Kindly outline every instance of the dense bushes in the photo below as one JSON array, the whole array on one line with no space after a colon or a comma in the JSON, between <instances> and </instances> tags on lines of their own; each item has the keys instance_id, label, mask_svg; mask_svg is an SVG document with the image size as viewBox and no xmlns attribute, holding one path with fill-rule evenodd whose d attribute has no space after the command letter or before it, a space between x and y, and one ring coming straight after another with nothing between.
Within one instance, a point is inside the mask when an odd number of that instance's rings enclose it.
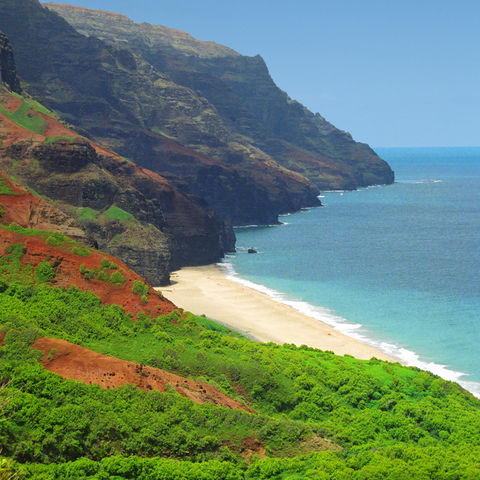
<instances>
[{"instance_id":1,"label":"dense bushes","mask_svg":"<svg viewBox=\"0 0 480 480\"><path fill-rule=\"evenodd\" d=\"M0 353L0 444L6 468L17 470L27 479L97 478L102 479L292 479L428 479L443 480L480 478L480 402L455 384L419 370L377 360L363 361L309 348L254 343L206 318L176 312L155 318L140 313L135 324L120 306L104 305L92 292L51 287L46 283L54 268L47 262L33 270L20 265L24 247L20 244L8 247L6 256L0 259L0 322L7 334ZM39 335L62 338L106 354L170 370L210 384L255 409L256 415L206 404L198 406L173 391L147 393L128 385L110 390L61 379L39 365L40 352L29 347ZM270 459L255 458L250 465L245 459L248 441L260 441ZM101 271L116 270L102 260Z\"/></svg>"}]
</instances>

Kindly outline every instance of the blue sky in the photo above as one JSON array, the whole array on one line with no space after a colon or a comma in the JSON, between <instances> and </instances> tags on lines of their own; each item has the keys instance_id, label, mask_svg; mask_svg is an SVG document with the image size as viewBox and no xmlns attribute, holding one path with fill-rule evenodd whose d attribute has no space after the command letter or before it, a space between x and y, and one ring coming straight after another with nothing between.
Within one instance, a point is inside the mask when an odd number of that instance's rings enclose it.
<instances>
[{"instance_id":1,"label":"blue sky","mask_svg":"<svg viewBox=\"0 0 480 480\"><path fill-rule=\"evenodd\" d=\"M145 21L183 30L202 40L212 40L230 47L245 55L262 55L276 84L311 110L318 112L338 127L351 133L355 139L377 146L480 146L480 0L300 0L294 1L272 0L61 0L65 3L123 13L138 22Z\"/></svg>"}]
</instances>

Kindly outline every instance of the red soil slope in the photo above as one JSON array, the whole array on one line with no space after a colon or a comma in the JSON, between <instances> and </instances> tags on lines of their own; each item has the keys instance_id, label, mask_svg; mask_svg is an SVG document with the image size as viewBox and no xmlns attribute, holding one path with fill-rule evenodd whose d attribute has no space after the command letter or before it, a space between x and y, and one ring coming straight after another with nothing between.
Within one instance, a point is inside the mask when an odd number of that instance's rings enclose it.
<instances>
[{"instance_id":1,"label":"red soil slope","mask_svg":"<svg viewBox=\"0 0 480 480\"><path fill-rule=\"evenodd\" d=\"M99 155L107 155L118 159L122 158L110 150L99 145L80 135L60 122L58 118L55 118L36 111L32 108L29 112L29 116L37 116L41 118L45 124L44 134L42 135L33 132L9 120L4 114L0 113L0 138L6 147L22 141L32 141L38 143L42 143L49 138L62 137L83 139L85 141L89 142ZM13 113L22 105L22 100L16 96L3 89L0 92L0 104L9 111Z\"/></svg>"},{"instance_id":2,"label":"red soil slope","mask_svg":"<svg viewBox=\"0 0 480 480\"><path fill-rule=\"evenodd\" d=\"M13 222L23 227L61 232L76 240L87 244L91 242L87 235L73 219L65 214L50 203L38 197L12 181L4 175L0 174L0 184L2 184L2 189L5 193L0 193L0 204L4 210L4 214L0 219L0 223L8 224Z\"/></svg>"},{"instance_id":3,"label":"red soil slope","mask_svg":"<svg viewBox=\"0 0 480 480\"><path fill-rule=\"evenodd\" d=\"M69 250L73 244L58 246L49 246L41 236L28 236L0 228L0 256L4 256L9 245L23 243L25 253L22 259L22 265L30 264L34 267L47 258L55 268L56 276L51 282L52 286L67 287L74 285L83 290L89 290L102 299L103 304L114 304L122 306L126 312L131 313L134 317L140 312L148 313L155 316L167 314L176 309L175 305L166 299L159 297L155 290L149 287L148 303L143 303L140 296L133 294L132 289L135 280L145 282L143 278L131 270L121 261L107 254L103 254L93 249L88 256L76 255ZM124 275L125 281L122 286L116 286L107 281L93 279L88 281L80 272L80 265L85 265L87 269L100 268L100 264L103 257L119 266L118 270Z\"/></svg>"},{"instance_id":4,"label":"red soil slope","mask_svg":"<svg viewBox=\"0 0 480 480\"><path fill-rule=\"evenodd\" d=\"M105 389L113 388L129 383L147 391L154 390L164 392L167 385L171 385L181 395L199 404L207 402L229 408L236 408L251 412L247 407L223 394L210 385L194 381L163 370L103 355L63 340L43 337L35 341L33 347L43 352L42 363L46 369L61 375L64 379L68 378L90 384L96 384Z\"/></svg>"},{"instance_id":5,"label":"red soil slope","mask_svg":"<svg viewBox=\"0 0 480 480\"><path fill-rule=\"evenodd\" d=\"M9 119L2 113L0 113L0 138L3 147L7 147L16 143L23 141L34 141L39 142L44 141L46 137L41 136L22 127L13 122Z\"/></svg>"},{"instance_id":6,"label":"red soil slope","mask_svg":"<svg viewBox=\"0 0 480 480\"><path fill-rule=\"evenodd\" d=\"M121 306L135 317L140 312L148 313L155 316L167 314L176 309L175 305L166 299L159 297L156 291L149 287L148 302L144 304L139 295L133 294L132 287L135 281L140 281L146 283L145 279L128 268L124 263L108 254L101 253L92 248L87 256L77 255L71 252L72 244L57 246L48 245L42 236L30 236L0 228L0 256L5 255L6 248L10 245L20 243L24 245L25 252L21 262L25 265L30 264L34 267L47 258L55 268L56 276L51 283L53 286L67 287L74 285L83 290L90 290L102 299L103 304L116 304ZM49 203L35 196L5 176L0 175L3 180L3 188L7 187L11 192L4 194L0 194L0 204L5 212L0 219L0 223L8 224L14 222L23 227L44 230L66 231L70 229L74 233L82 233L80 229L76 229L74 224L61 224L72 220ZM88 280L80 273L80 267L83 263L87 269L100 268L101 262L104 258L117 265L125 278L123 286L116 286L107 281L94 279ZM109 274L114 271L110 269Z\"/></svg>"}]
</instances>

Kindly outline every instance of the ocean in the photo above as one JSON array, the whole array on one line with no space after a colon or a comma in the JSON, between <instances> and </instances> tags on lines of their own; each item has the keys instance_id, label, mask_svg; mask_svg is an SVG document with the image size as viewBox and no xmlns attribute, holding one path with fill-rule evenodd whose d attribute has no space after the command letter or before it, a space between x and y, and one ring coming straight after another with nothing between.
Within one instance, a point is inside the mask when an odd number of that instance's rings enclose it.
<instances>
[{"instance_id":1,"label":"ocean","mask_svg":"<svg viewBox=\"0 0 480 480\"><path fill-rule=\"evenodd\" d=\"M237 253L227 256L222 265L230 278L262 291L272 297L333 326L344 333L362 340L399 359L402 363L428 370L448 380L456 381L480 398L480 147L446 148L376 148L377 153L391 165L396 175L396 184L389 186L376 186L349 192L325 192L321 199L324 206L280 217L282 225L237 228ZM257 254L246 253L251 246L257 250Z\"/></svg>"}]
</instances>

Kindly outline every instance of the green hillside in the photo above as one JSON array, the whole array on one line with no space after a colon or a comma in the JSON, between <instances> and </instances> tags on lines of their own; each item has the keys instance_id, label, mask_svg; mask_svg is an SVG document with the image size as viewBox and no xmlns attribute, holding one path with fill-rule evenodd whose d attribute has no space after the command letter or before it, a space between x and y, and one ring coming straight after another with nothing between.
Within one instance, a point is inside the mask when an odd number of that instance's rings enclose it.
<instances>
[{"instance_id":1,"label":"green hillside","mask_svg":"<svg viewBox=\"0 0 480 480\"><path fill-rule=\"evenodd\" d=\"M480 402L457 385L423 371L377 360L363 361L309 348L251 342L208 319L187 313L156 317L140 314L136 323L118 306L103 305L92 293L55 288L21 262L24 251L21 245L10 248L0 261L0 323L6 335L0 354L1 405L0 442L4 459L0 466L6 479L9 468L25 479L430 479L476 479L480 477ZM160 368L210 384L249 407L254 413L207 404L198 405L171 390L166 393L146 392L127 385L109 390L68 380L43 369L39 352L30 347L36 338L45 336L64 339L106 354ZM257 447L247 456L245 446L250 442Z\"/></svg>"}]
</instances>

